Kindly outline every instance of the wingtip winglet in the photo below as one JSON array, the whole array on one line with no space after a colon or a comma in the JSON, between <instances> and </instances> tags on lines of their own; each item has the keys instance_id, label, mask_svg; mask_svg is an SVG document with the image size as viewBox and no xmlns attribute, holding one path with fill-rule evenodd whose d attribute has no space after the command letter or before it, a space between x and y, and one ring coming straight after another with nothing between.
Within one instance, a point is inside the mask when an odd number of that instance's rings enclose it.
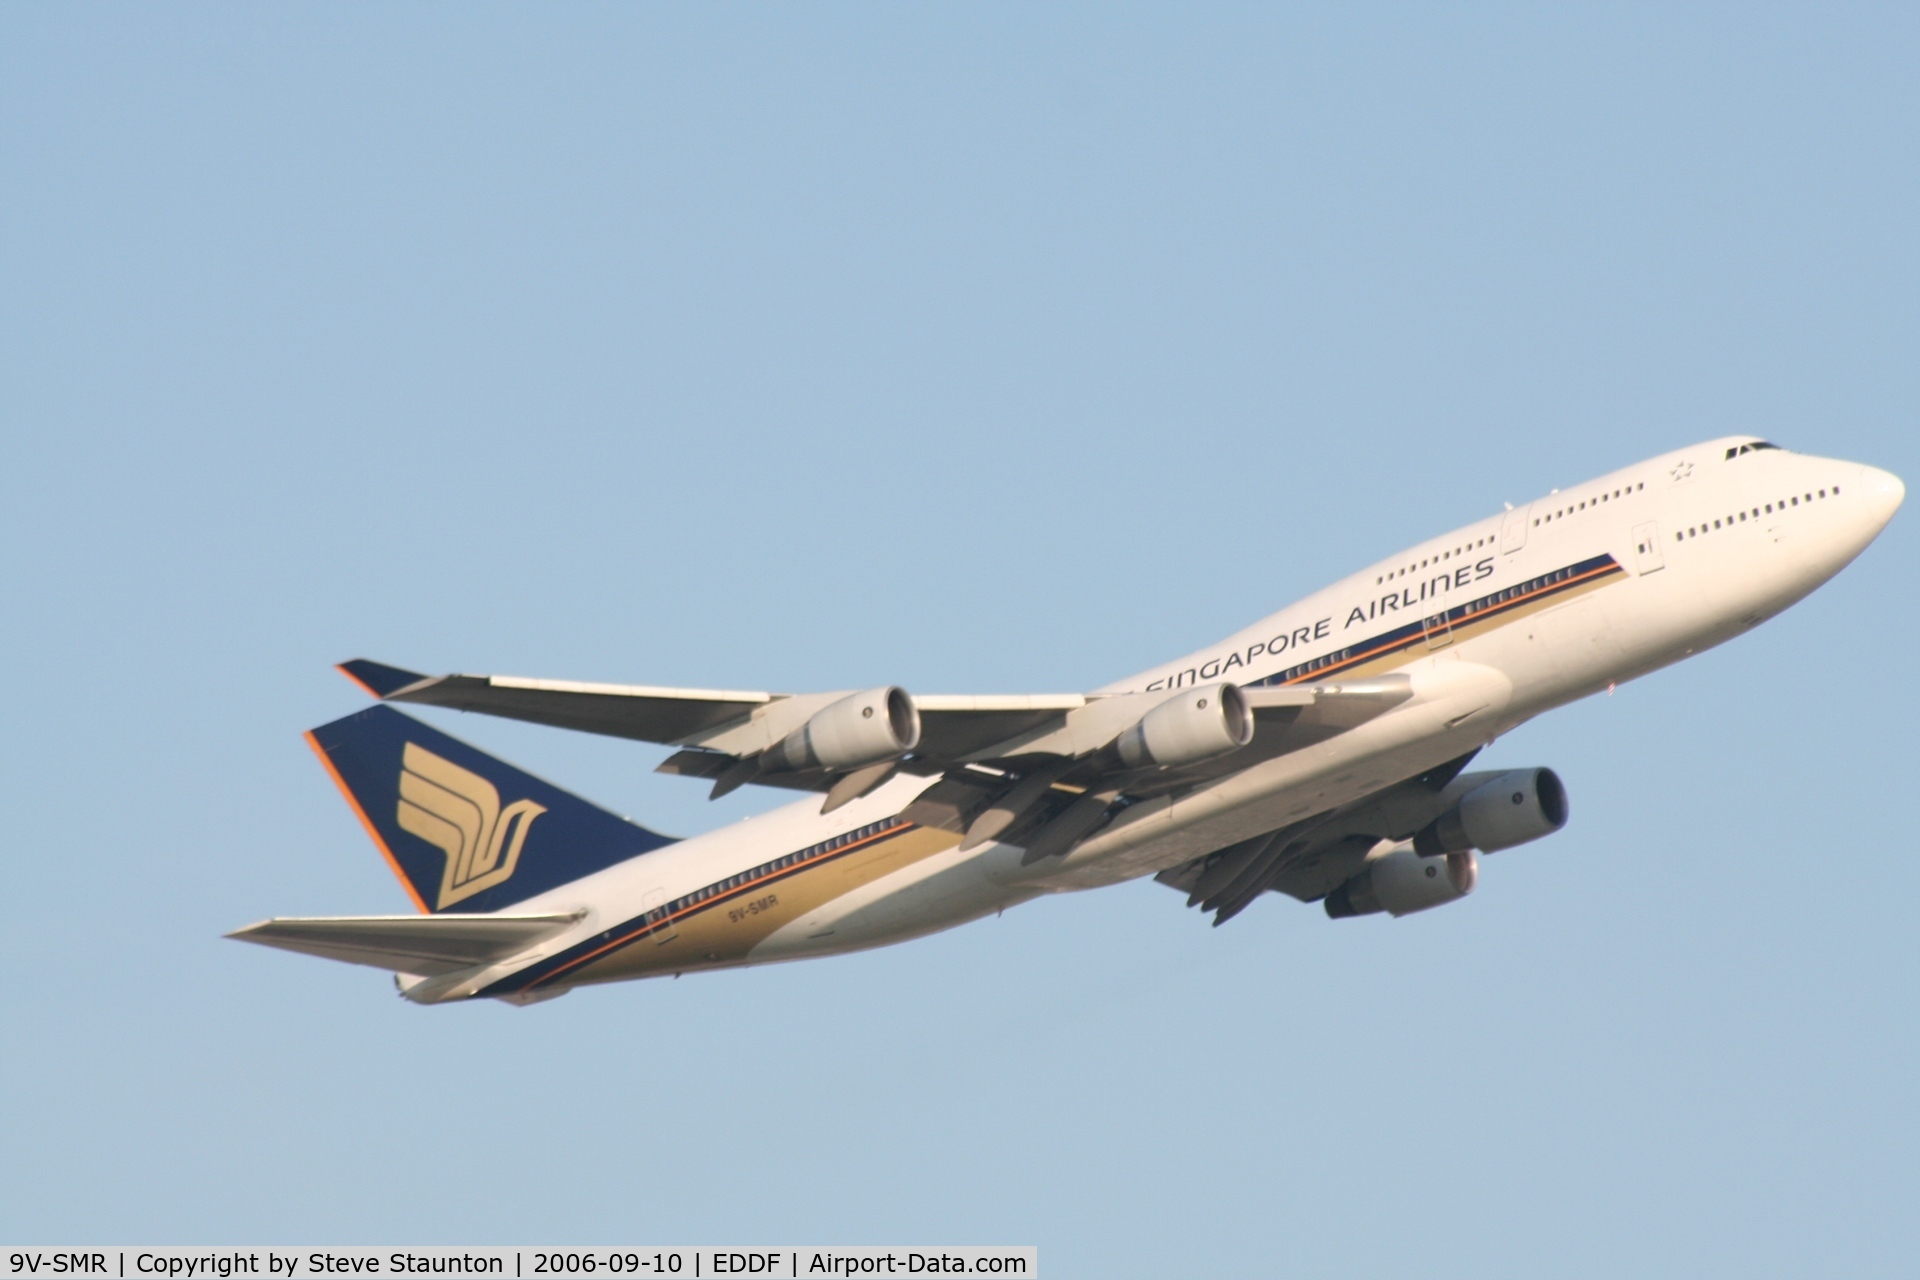
<instances>
[{"instance_id":1,"label":"wingtip winglet","mask_svg":"<svg viewBox=\"0 0 1920 1280\"><path fill-rule=\"evenodd\" d=\"M373 697L382 699L429 678L422 674L364 659L353 659L335 665L336 669Z\"/></svg>"}]
</instances>

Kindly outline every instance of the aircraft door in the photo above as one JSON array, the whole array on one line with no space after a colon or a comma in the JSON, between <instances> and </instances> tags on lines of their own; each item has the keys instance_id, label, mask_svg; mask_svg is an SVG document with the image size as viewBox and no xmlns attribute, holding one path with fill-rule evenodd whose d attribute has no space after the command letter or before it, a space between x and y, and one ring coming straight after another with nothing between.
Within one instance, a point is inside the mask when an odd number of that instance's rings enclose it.
<instances>
[{"instance_id":1,"label":"aircraft door","mask_svg":"<svg viewBox=\"0 0 1920 1280\"><path fill-rule=\"evenodd\" d=\"M1447 611L1443 611L1423 619L1423 628L1428 651L1440 649L1452 643L1451 619Z\"/></svg>"},{"instance_id":2,"label":"aircraft door","mask_svg":"<svg viewBox=\"0 0 1920 1280\"><path fill-rule=\"evenodd\" d=\"M1663 555L1660 547L1658 523L1650 521L1633 526L1632 533L1634 541L1637 573L1642 576L1658 571L1664 567Z\"/></svg>"},{"instance_id":3,"label":"aircraft door","mask_svg":"<svg viewBox=\"0 0 1920 1280\"><path fill-rule=\"evenodd\" d=\"M1500 537L1500 550L1503 555L1519 551L1524 547L1527 537L1529 505L1508 511L1503 520Z\"/></svg>"},{"instance_id":4,"label":"aircraft door","mask_svg":"<svg viewBox=\"0 0 1920 1280\"><path fill-rule=\"evenodd\" d=\"M643 910L652 931L648 934L656 945L663 945L677 938L677 924L669 916L667 910L667 897L665 889L653 889L645 895L642 902Z\"/></svg>"}]
</instances>

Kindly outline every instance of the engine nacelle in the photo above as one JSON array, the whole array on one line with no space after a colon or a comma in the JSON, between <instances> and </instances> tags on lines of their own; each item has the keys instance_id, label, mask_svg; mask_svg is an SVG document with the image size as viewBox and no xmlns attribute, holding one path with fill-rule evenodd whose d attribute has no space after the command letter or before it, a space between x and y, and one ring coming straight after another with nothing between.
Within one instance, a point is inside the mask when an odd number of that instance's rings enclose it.
<instances>
[{"instance_id":1,"label":"engine nacelle","mask_svg":"<svg viewBox=\"0 0 1920 1280\"><path fill-rule=\"evenodd\" d=\"M1184 691L1155 705L1143 718L1122 733L1114 744L1122 760L1130 769L1151 766L1169 767L1196 763L1246 746L1252 739L1254 728L1252 712L1238 686L1223 682Z\"/></svg>"},{"instance_id":2,"label":"engine nacelle","mask_svg":"<svg viewBox=\"0 0 1920 1280\"><path fill-rule=\"evenodd\" d=\"M1399 842L1382 856L1371 858L1363 871L1330 893L1324 901L1325 914L1334 919L1385 912L1398 917L1454 901L1469 895L1478 883L1478 861L1472 850L1453 852L1441 857L1422 857L1409 842Z\"/></svg>"},{"instance_id":3,"label":"engine nacelle","mask_svg":"<svg viewBox=\"0 0 1920 1280\"><path fill-rule=\"evenodd\" d=\"M887 686L858 693L834 702L813 715L801 728L794 730L760 758L763 771L822 769L833 771L850 770L898 758L918 745L921 730L919 713L910 695L899 687Z\"/></svg>"},{"instance_id":4,"label":"engine nacelle","mask_svg":"<svg viewBox=\"0 0 1920 1280\"><path fill-rule=\"evenodd\" d=\"M1429 857L1475 849L1488 853L1512 847L1552 834L1564 827L1570 815L1565 788L1551 768L1533 768L1507 772L1468 792L1457 805L1414 836L1413 847L1418 854Z\"/></svg>"}]
</instances>

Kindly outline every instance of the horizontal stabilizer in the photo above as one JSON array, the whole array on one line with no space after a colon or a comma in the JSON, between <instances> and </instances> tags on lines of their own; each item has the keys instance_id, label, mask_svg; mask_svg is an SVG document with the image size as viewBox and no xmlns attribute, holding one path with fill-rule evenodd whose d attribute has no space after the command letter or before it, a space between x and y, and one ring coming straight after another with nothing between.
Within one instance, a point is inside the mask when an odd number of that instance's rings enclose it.
<instances>
[{"instance_id":1,"label":"horizontal stabilizer","mask_svg":"<svg viewBox=\"0 0 1920 1280\"><path fill-rule=\"evenodd\" d=\"M233 931L228 937L337 960L422 976L434 976L505 959L567 929L582 917L578 914L382 916L302 918L274 918Z\"/></svg>"}]
</instances>

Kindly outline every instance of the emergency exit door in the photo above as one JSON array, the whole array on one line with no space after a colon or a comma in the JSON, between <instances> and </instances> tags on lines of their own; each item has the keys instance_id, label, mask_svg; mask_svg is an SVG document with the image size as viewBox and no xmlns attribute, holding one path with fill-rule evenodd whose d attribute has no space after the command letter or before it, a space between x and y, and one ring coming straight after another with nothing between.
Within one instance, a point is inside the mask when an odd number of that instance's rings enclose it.
<instances>
[{"instance_id":1,"label":"emergency exit door","mask_svg":"<svg viewBox=\"0 0 1920 1280\"><path fill-rule=\"evenodd\" d=\"M1632 534L1634 541L1637 574L1642 576L1661 570L1664 566L1657 522L1648 521L1633 527Z\"/></svg>"},{"instance_id":2,"label":"emergency exit door","mask_svg":"<svg viewBox=\"0 0 1920 1280\"><path fill-rule=\"evenodd\" d=\"M1503 518L1500 536L1500 550L1502 554L1508 554L1522 550L1527 539L1528 519L1531 505L1517 509L1509 510Z\"/></svg>"},{"instance_id":3,"label":"emergency exit door","mask_svg":"<svg viewBox=\"0 0 1920 1280\"><path fill-rule=\"evenodd\" d=\"M672 919L665 889L655 889L647 893L642 900L644 915L650 931L648 935L656 945L664 944L677 938L677 923Z\"/></svg>"}]
</instances>

